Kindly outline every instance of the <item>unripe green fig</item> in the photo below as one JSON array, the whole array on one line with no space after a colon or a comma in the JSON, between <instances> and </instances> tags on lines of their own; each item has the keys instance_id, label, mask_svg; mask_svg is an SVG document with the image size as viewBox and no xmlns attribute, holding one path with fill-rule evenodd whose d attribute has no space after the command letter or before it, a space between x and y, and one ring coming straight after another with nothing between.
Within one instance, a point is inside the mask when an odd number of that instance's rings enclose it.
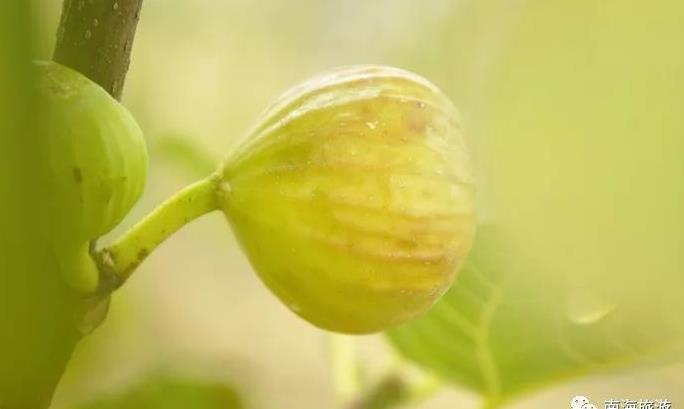
<instances>
[{"instance_id":1,"label":"unripe green fig","mask_svg":"<svg viewBox=\"0 0 684 409\"><path fill-rule=\"evenodd\" d=\"M40 121L39 136L48 147L51 178L48 186L50 201L49 205L52 222L50 232L60 269L68 283L78 290L87 293L93 292L98 284L98 272L89 250L90 243L116 226L128 212L141 195L145 183L147 167L147 152L142 132L131 114L102 88L76 71L53 62L36 62L37 103Z\"/></svg>"},{"instance_id":2,"label":"unripe green fig","mask_svg":"<svg viewBox=\"0 0 684 409\"><path fill-rule=\"evenodd\" d=\"M220 205L260 279L294 312L320 328L347 333L371 333L408 320L429 309L454 281L457 272L471 246L475 230L474 189L467 152L454 106L435 86L416 74L384 66L351 66L318 76L286 92L260 119L220 170Z\"/></svg>"}]
</instances>

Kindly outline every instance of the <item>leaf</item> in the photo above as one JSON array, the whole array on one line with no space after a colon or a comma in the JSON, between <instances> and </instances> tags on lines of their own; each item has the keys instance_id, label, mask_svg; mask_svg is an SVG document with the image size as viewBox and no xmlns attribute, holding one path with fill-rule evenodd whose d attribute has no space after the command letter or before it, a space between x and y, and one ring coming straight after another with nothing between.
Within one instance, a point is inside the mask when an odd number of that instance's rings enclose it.
<instances>
[{"instance_id":1,"label":"leaf","mask_svg":"<svg viewBox=\"0 0 684 409\"><path fill-rule=\"evenodd\" d=\"M163 135L157 138L155 145L155 152L194 177L204 177L208 175L217 168L219 161L212 152L209 151L198 142L190 137L186 135L172 133Z\"/></svg>"},{"instance_id":2,"label":"leaf","mask_svg":"<svg viewBox=\"0 0 684 409\"><path fill-rule=\"evenodd\" d=\"M684 83L679 80L684 60L681 52L683 4L673 0L660 1L657 7L638 1L515 1L515 12L500 1L459 18L486 22L497 6L512 15L501 36L487 29L501 25L477 25L496 42L496 49L481 57L470 98L461 99L473 125L470 130L479 172L480 214L496 218L499 227L483 226L473 252L455 285L432 311L421 319L389 332L390 338L404 355L458 384L478 392L491 401L500 402L563 379L661 362L681 353L684 301L680 294L683 283L684 203L683 119L679 112L684 100ZM459 35L466 50L476 32ZM468 83L457 94L467 95Z\"/></svg>"},{"instance_id":3,"label":"leaf","mask_svg":"<svg viewBox=\"0 0 684 409\"><path fill-rule=\"evenodd\" d=\"M221 383L187 379L165 375L151 376L145 381L120 395L99 399L78 407L75 409L213 409L240 409L244 407L238 392L230 386Z\"/></svg>"},{"instance_id":4,"label":"leaf","mask_svg":"<svg viewBox=\"0 0 684 409\"><path fill-rule=\"evenodd\" d=\"M387 332L388 337L403 355L452 382L477 392L490 402L501 403L527 392L561 380L633 366L658 363L680 351L682 338L681 332L657 319L649 310L628 305L613 305L609 299L602 299L590 291L579 293L564 287L564 281L552 272L540 273L532 259L525 257L522 250L511 245L503 231L494 226L486 225L480 228L475 246L455 284L429 313L414 321Z\"/></svg>"}]
</instances>

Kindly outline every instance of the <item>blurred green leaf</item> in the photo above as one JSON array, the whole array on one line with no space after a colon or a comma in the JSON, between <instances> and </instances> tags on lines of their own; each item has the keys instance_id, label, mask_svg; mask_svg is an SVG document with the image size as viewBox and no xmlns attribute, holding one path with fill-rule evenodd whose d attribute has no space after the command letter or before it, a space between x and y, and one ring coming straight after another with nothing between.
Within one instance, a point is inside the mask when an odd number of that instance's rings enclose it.
<instances>
[{"instance_id":1,"label":"blurred green leaf","mask_svg":"<svg viewBox=\"0 0 684 409\"><path fill-rule=\"evenodd\" d=\"M494 405L526 392L560 380L638 365L655 364L677 352L681 346L682 334L658 320L646 320L638 306L610 304L590 291L578 293L554 286L545 286L533 260L525 256L521 250L512 246L503 233L494 226L483 226L479 230L475 247L455 284L435 307L423 317L388 332L388 337L403 355L452 382L477 392Z\"/></svg>"},{"instance_id":2,"label":"blurred green leaf","mask_svg":"<svg viewBox=\"0 0 684 409\"><path fill-rule=\"evenodd\" d=\"M404 355L453 382L480 393L494 405L550 383L569 378L664 362L680 357L684 330L682 303L684 220L681 209L684 203L683 118L681 112L684 84L681 80L684 2L665 0L655 4L636 1L534 0L516 3L503 35L496 37L496 53L482 63L480 89L472 89L479 102L470 120L477 120L472 138L476 147L484 220L495 219L499 227L482 227L473 252L455 285L425 317L389 332L392 341ZM498 15L493 8L471 8L479 22Z\"/></svg>"},{"instance_id":3,"label":"blurred green leaf","mask_svg":"<svg viewBox=\"0 0 684 409\"><path fill-rule=\"evenodd\" d=\"M155 150L162 158L167 160L189 172L191 176L199 178L206 176L215 170L219 163L219 159L211 152L206 149L202 145L186 135L176 134L167 134L158 138L154 146Z\"/></svg>"},{"instance_id":4,"label":"blurred green leaf","mask_svg":"<svg viewBox=\"0 0 684 409\"><path fill-rule=\"evenodd\" d=\"M142 383L117 396L108 397L79 406L74 409L190 409L240 409L244 407L239 394L234 388L225 384L186 379L162 375L151 377Z\"/></svg>"}]
</instances>

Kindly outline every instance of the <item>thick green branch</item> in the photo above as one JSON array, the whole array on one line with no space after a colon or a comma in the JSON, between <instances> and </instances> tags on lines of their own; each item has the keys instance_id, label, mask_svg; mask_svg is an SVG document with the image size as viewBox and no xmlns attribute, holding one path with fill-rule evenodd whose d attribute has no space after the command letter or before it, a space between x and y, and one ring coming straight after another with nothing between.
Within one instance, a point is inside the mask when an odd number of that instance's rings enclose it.
<instances>
[{"instance_id":1,"label":"thick green branch","mask_svg":"<svg viewBox=\"0 0 684 409\"><path fill-rule=\"evenodd\" d=\"M219 178L212 176L187 187L163 203L133 227L114 243L98 252L96 256L102 275L101 292L108 293L119 287L154 249L182 227L193 220L205 214L218 209Z\"/></svg>"},{"instance_id":2,"label":"thick green branch","mask_svg":"<svg viewBox=\"0 0 684 409\"><path fill-rule=\"evenodd\" d=\"M46 232L49 216L45 204L55 200L45 189L30 189L25 186L46 186L50 169L46 164L49 147L41 137L36 114L38 107L31 98L35 90L30 77L30 59L32 40L31 1L0 1L0 90L0 151L4 154L0 170L0 194L2 198L0 271L0 409L44 409L49 406L54 390L77 342L84 334L84 321L94 322L93 317L107 301L84 299L64 284L57 271L52 240ZM113 96L120 98L142 0L82 0L65 0L54 57L56 61L76 69L104 87Z\"/></svg>"},{"instance_id":3,"label":"thick green branch","mask_svg":"<svg viewBox=\"0 0 684 409\"><path fill-rule=\"evenodd\" d=\"M53 59L78 71L100 85L116 99L120 99L130 60L130 55L143 0L99 0L95 1L77 0L64 0L62 15L57 35L57 41Z\"/></svg>"}]
</instances>

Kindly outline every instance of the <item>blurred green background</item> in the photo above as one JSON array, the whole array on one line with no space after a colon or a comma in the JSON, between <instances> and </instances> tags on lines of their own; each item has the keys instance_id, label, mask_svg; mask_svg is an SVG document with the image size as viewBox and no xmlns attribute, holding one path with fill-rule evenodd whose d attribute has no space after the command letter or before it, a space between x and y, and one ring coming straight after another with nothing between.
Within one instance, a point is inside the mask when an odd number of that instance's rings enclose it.
<instances>
[{"instance_id":1,"label":"blurred green background","mask_svg":"<svg viewBox=\"0 0 684 409\"><path fill-rule=\"evenodd\" d=\"M388 64L415 71L441 87L458 105L473 154L480 186L480 220L498 222L542 267L536 285L540 294L561 287L570 291L570 301L588 308L626 304L641 312L640 321L662 320L664 338L681 328L684 251L684 134L684 52L684 4L678 1L554 0L289 0L145 0L123 99L146 133L151 156L151 172L144 197L113 237L170 195L209 170L212 157L220 159L262 110L289 86L332 66L360 63ZM153 390L173 390L193 396L175 381L145 381L152 374L230 385L240 391L246 408L315 409L337 407L331 379L327 336L284 309L252 272L221 215L213 213L183 230L150 257L133 279L116 295L106 324L81 343L58 390L54 408L70 409L108 395L110 400L143 382ZM551 388L515 403L520 408L567 407L572 395L589 395L596 404L610 398L671 399L674 408L684 404L684 367L668 358L665 366L576 381ZM36 58L50 58L61 5L57 0L35 0L40 31ZM394 359L382 336L359 337L360 354L372 378ZM414 406L425 409L475 408L478 397L454 387Z\"/></svg>"}]
</instances>

